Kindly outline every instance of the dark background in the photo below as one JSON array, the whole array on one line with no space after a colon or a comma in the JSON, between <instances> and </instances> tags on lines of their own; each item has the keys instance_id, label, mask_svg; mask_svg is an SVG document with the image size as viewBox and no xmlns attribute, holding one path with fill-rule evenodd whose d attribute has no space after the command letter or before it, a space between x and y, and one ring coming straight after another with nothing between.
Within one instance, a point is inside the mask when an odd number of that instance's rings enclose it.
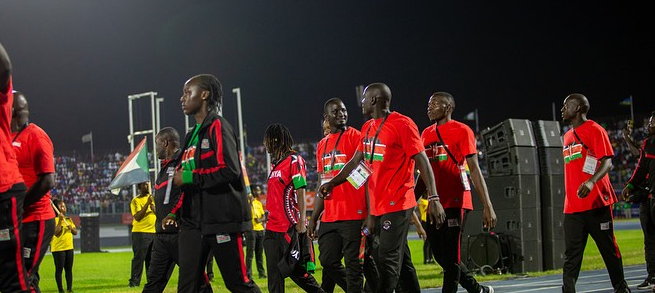
<instances>
[{"instance_id":1,"label":"dark background","mask_svg":"<svg viewBox=\"0 0 655 293\"><path fill-rule=\"evenodd\" d=\"M426 114L427 99L434 91L447 91L455 96L457 108L453 118L461 120L468 112L478 108L481 128L493 125L507 118L553 119L552 104L556 104L557 118L564 97L573 92L585 93L591 102L590 118L630 114L629 108L618 103L633 95L636 115L647 116L655 109L653 81L655 74L655 20L652 4L627 1L465 1L418 3L411 1L176 1L169 0L44 1L22 1L0 0L0 40L10 54L14 67L14 87L25 93L30 103L31 119L50 134L58 154L89 149L80 139L83 134L93 131L96 151L128 151L128 95L155 90L164 100L161 125L184 129L179 100L183 83L198 72L216 74L224 85L225 116L236 122L236 104L231 88L241 87L249 145L259 145L266 125L275 122L286 124L297 141L318 141L321 133L322 105L328 98L341 97L350 111L350 124L359 128L364 120L356 103L356 86L380 81L389 85L393 93L392 109L412 117L421 129L429 124ZM136 127L147 128L150 121L148 103L136 103Z\"/></svg>"}]
</instances>

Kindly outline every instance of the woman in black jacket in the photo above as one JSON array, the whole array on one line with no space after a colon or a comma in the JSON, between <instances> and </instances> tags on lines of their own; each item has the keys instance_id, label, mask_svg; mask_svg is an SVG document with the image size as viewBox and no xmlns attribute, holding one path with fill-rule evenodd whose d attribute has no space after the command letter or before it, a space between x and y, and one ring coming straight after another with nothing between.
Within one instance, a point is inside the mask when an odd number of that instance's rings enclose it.
<instances>
[{"instance_id":1,"label":"woman in black jacket","mask_svg":"<svg viewBox=\"0 0 655 293\"><path fill-rule=\"evenodd\" d=\"M250 206L247 200L247 194L239 157L237 141L233 128L223 117L218 114L222 103L222 87L215 75L203 74L190 78L184 85L181 103L184 114L194 116L197 123L193 130L187 133L183 146L181 164L174 176L174 184L182 187L183 192L181 208L173 210L167 219L174 220L178 215L180 219L179 247L180 251L180 275L178 285L178 292L197 293L197 275L203 273L204 264L211 249L226 286L232 292L243 292L260 293L258 286L247 277L243 253L242 233L252 229Z\"/></svg>"}]
</instances>

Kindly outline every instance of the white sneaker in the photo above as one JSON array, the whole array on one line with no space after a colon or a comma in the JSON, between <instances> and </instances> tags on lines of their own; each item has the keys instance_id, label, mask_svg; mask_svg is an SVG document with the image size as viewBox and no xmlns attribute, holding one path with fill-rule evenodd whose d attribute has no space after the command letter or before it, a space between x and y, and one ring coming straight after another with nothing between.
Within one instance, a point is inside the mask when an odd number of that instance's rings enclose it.
<instances>
[{"instance_id":1,"label":"white sneaker","mask_svg":"<svg viewBox=\"0 0 655 293\"><path fill-rule=\"evenodd\" d=\"M479 293L494 293L495 291L493 287L491 286L482 286L481 292Z\"/></svg>"}]
</instances>

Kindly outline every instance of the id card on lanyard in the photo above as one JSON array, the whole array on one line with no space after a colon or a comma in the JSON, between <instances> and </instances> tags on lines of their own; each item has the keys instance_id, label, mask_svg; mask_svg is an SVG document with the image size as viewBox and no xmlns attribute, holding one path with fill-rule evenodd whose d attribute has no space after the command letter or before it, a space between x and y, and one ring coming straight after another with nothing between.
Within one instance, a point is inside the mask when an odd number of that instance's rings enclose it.
<instances>
[{"instance_id":1,"label":"id card on lanyard","mask_svg":"<svg viewBox=\"0 0 655 293\"><path fill-rule=\"evenodd\" d=\"M575 137L585 149L587 151L585 159L582 170L584 173L592 175L595 174L597 166L598 161L596 157L590 154L590 150L589 149L580 138L577 134L575 130L573 130L573 133Z\"/></svg>"},{"instance_id":2,"label":"id card on lanyard","mask_svg":"<svg viewBox=\"0 0 655 293\"><path fill-rule=\"evenodd\" d=\"M368 162L365 160L360 162L356 168L350 173L347 179L357 190L363 185L373 173L372 167L375 154L375 150L377 139L387 118L388 118L389 114L386 114L379 126L374 137L370 142L370 158ZM371 126L368 127L366 134L367 139L370 131ZM365 142L365 153L369 145L369 143Z\"/></svg>"},{"instance_id":3,"label":"id card on lanyard","mask_svg":"<svg viewBox=\"0 0 655 293\"><path fill-rule=\"evenodd\" d=\"M446 151L448 155L458 168L459 170L461 183L464 190L469 191L471 190L470 184L464 163L460 164L459 163L455 158L453 154L450 151L444 140L442 138L438 129L438 127L435 123L435 130L441 144Z\"/></svg>"}]
</instances>

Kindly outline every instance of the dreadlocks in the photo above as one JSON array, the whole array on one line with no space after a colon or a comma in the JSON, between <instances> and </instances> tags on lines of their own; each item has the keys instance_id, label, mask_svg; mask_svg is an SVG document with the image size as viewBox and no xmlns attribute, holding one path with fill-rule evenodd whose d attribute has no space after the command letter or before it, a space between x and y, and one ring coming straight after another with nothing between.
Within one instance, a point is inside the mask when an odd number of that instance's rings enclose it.
<instances>
[{"instance_id":1,"label":"dreadlocks","mask_svg":"<svg viewBox=\"0 0 655 293\"><path fill-rule=\"evenodd\" d=\"M264 141L264 145L276 163L283 159L291 153L293 152L292 146L294 142L290 132L287 127L281 124L274 123L268 126L265 132Z\"/></svg>"},{"instance_id":2,"label":"dreadlocks","mask_svg":"<svg viewBox=\"0 0 655 293\"><path fill-rule=\"evenodd\" d=\"M214 75L208 74L199 74L201 75L194 76L193 79L197 80L199 87L210 92L210 95L208 99L208 111L218 113L222 110L222 94L223 96L222 86L220 82Z\"/></svg>"}]
</instances>

